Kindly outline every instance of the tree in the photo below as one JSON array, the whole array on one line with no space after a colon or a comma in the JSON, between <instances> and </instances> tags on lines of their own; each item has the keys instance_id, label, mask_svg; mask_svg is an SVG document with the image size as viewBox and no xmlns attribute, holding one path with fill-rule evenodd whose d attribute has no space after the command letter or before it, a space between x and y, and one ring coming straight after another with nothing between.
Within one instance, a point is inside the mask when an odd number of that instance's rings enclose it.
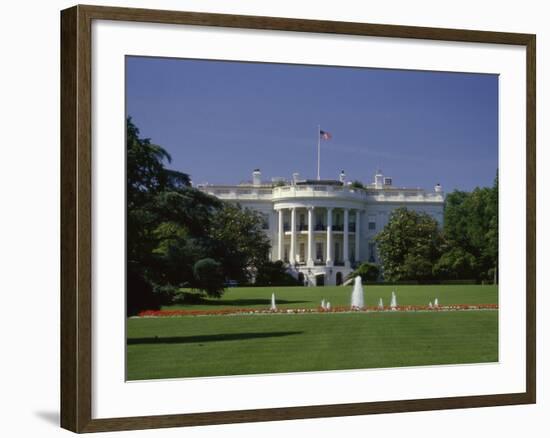
<instances>
[{"instance_id":1,"label":"tree","mask_svg":"<svg viewBox=\"0 0 550 438\"><path fill-rule=\"evenodd\" d=\"M238 204L224 203L221 209L217 210L210 224L209 235L211 239L211 255L222 264L225 276L230 279L243 283L250 282L256 275L259 268L269 261L270 242L263 229L264 217L258 212L247 208L243 208Z\"/></svg>"},{"instance_id":2,"label":"tree","mask_svg":"<svg viewBox=\"0 0 550 438\"><path fill-rule=\"evenodd\" d=\"M425 213L420 213L404 208L398 208L392 212L388 223L376 238L383 269L384 278L389 281L395 281L412 280L425 281L433 279L432 268L440 256L441 251L442 239L437 221Z\"/></svg>"},{"instance_id":3,"label":"tree","mask_svg":"<svg viewBox=\"0 0 550 438\"><path fill-rule=\"evenodd\" d=\"M220 263L210 258L205 258L196 262L193 268L194 280L194 286L199 289L205 291L209 296L220 297L223 292L224 284L224 277L222 267Z\"/></svg>"},{"instance_id":4,"label":"tree","mask_svg":"<svg viewBox=\"0 0 550 438\"><path fill-rule=\"evenodd\" d=\"M456 191L447 195L444 216L444 236L447 248L438 266L438 275L442 278L455 278L485 280L493 280L498 262L498 175L491 188L475 188L471 193Z\"/></svg>"},{"instance_id":5,"label":"tree","mask_svg":"<svg viewBox=\"0 0 550 438\"><path fill-rule=\"evenodd\" d=\"M149 139L140 137L138 129L128 117L127 124L127 274L128 313L132 314L140 310L158 306L167 291L173 291L185 285L192 285L194 280L193 267L198 260L205 258L208 246L204 242L208 240L205 230L210 223L213 210L221 207L221 202L217 199L192 188L188 174L165 168L165 163L170 163L171 158L167 151L160 146L152 143Z\"/></svg>"},{"instance_id":6,"label":"tree","mask_svg":"<svg viewBox=\"0 0 550 438\"><path fill-rule=\"evenodd\" d=\"M472 279L476 278L478 267L476 258L473 255L462 248L458 247L451 247L446 251L444 252L433 268L433 272L436 277L442 279Z\"/></svg>"},{"instance_id":7,"label":"tree","mask_svg":"<svg viewBox=\"0 0 550 438\"><path fill-rule=\"evenodd\" d=\"M163 300L180 292L182 288L191 288L213 297L222 296L225 279L235 279L244 283L252 279L260 266L267 261L270 244L262 228L265 220L260 214L222 201L191 186L189 175L164 167L172 161L168 152L148 139L140 137L138 129L128 117L127 122L127 256L128 312L132 313L159 305Z\"/></svg>"}]
</instances>

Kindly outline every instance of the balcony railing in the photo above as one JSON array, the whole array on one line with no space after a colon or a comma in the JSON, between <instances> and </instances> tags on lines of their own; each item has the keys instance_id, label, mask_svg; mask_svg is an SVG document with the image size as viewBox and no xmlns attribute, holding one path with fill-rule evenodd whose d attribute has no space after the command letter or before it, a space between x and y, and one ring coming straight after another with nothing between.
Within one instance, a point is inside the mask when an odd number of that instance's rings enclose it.
<instances>
[{"instance_id":1,"label":"balcony railing","mask_svg":"<svg viewBox=\"0 0 550 438\"><path fill-rule=\"evenodd\" d=\"M402 201L411 202L443 202L445 198L444 193L439 193L427 192L419 188L401 188L395 187L379 189L371 188L361 189L345 186L321 185L300 185L296 186L273 187L273 200L285 199L289 198L312 197L322 198L329 197L345 199L350 199L373 200L381 202L387 201L390 202Z\"/></svg>"},{"instance_id":2,"label":"balcony railing","mask_svg":"<svg viewBox=\"0 0 550 438\"><path fill-rule=\"evenodd\" d=\"M326 231L327 228L325 224L317 224L313 226L313 231ZM308 231L308 224L297 224L296 227L296 231ZM344 226L339 224L332 226L332 231L337 232L343 232ZM348 227L348 232L355 232L355 223L350 223ZM287 232L290 231L290 224L284 222L283 227L283 231Z\"/></svg>"}]
</instances>

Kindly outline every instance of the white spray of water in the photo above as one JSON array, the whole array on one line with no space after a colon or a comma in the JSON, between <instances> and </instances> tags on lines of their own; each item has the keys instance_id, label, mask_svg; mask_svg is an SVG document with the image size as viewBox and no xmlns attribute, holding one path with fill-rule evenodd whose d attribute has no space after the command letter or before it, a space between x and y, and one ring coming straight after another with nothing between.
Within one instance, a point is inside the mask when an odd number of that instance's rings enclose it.
<instances>
[{"instance_id":1,"label":"white spray of water","mask_svg":"<svg viewBox=\"0 0 550 438\"><path fill-rule=\"evenodd\" d=\"M392 293L390 307L392 310L396 310L397 306L397 302L396 295L394 291L392 291Z\"/></svg>"},{"instance_id":2,"label":"white spray of water","mask_svg":"<svg viewBox=\"0 0 550 438\"><path fill-rule=\"evenodd\" d=\"M360 309L364 307L364 302L363 289L361 280L361 276L355 276L354 286L351 297L351 309Z\"/></svg>"}]
</instances>

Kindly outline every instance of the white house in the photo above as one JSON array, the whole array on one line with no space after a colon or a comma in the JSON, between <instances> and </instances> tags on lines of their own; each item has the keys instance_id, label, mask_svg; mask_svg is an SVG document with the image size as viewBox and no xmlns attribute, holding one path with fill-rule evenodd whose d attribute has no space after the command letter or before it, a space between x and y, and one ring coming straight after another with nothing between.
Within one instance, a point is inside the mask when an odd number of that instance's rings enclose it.
<instances>
[{"instance_id":1,"label":"white house","mask_svg":"<svg viewBox=\"0 0 550 438\"><path fill-rule=\"evenodd\" d=\"M405 188L393 186L391 178L383 176L381 171L377 172L372 183L359 188L347 181L343 170L338 180L315 180L301 179L296 172L291 181L274 177L271 182L262 181L260 169L255 169L251 181L235 185L215 185L205 184L197 186L203 191L226 201L233 201L262 213L265 217L264 228L271 241L272 248L271 259L287 261L290 272L306 284L313 285L339 285L357 263L365 261L378 262L374 237L387 223L391 212L399 206L430 214L442 225L443 220L444 192L438 183L430 193L420 188Z\"/></svg>"}]
</instances>

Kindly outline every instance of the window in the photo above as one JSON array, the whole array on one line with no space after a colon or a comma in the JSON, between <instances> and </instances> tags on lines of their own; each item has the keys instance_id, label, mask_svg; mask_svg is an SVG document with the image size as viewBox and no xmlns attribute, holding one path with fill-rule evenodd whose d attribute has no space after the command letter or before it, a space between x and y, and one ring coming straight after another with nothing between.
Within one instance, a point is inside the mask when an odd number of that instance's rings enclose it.
<instances>
[{"instance_id":1,"label":"window","mask_svg":"<svg viewBox=\"0 0 550 438\"><path fill-rule=\"evenodd\" d=\"M316 260L323 261L323 243L321 242L317 242L316 245Z\"/></svg>"},{"instance_id":2,"label":"window","mask_svg":"<svg viewBox=\"0 0 550 438\"><path fill-rule=\"evenodd\" d=\"M305 243L300 243L300 249L299 253L300 259L301 262L305 261Z\"/></svg>"},{"instance_id":3,"label":"window","mask_svg":"<svg viewBox=\"0 0 550 438\"><path fill-rule=\"evenodd\" d=\"M375 230L376 228L376 222L374 221L369 221L368 225L368 229L371 230Z\"/></svg>"},{"instance_id":4,"label":"window","mask_svg":"<svg viewBox=\"0 0 550 438\"><path fill-rule=\"evenodd\" d=\"M305 214L300 214L299 217L298 231L305 231L307 230L307 226L305 218Z\"/></svg>"}]
</instances>

